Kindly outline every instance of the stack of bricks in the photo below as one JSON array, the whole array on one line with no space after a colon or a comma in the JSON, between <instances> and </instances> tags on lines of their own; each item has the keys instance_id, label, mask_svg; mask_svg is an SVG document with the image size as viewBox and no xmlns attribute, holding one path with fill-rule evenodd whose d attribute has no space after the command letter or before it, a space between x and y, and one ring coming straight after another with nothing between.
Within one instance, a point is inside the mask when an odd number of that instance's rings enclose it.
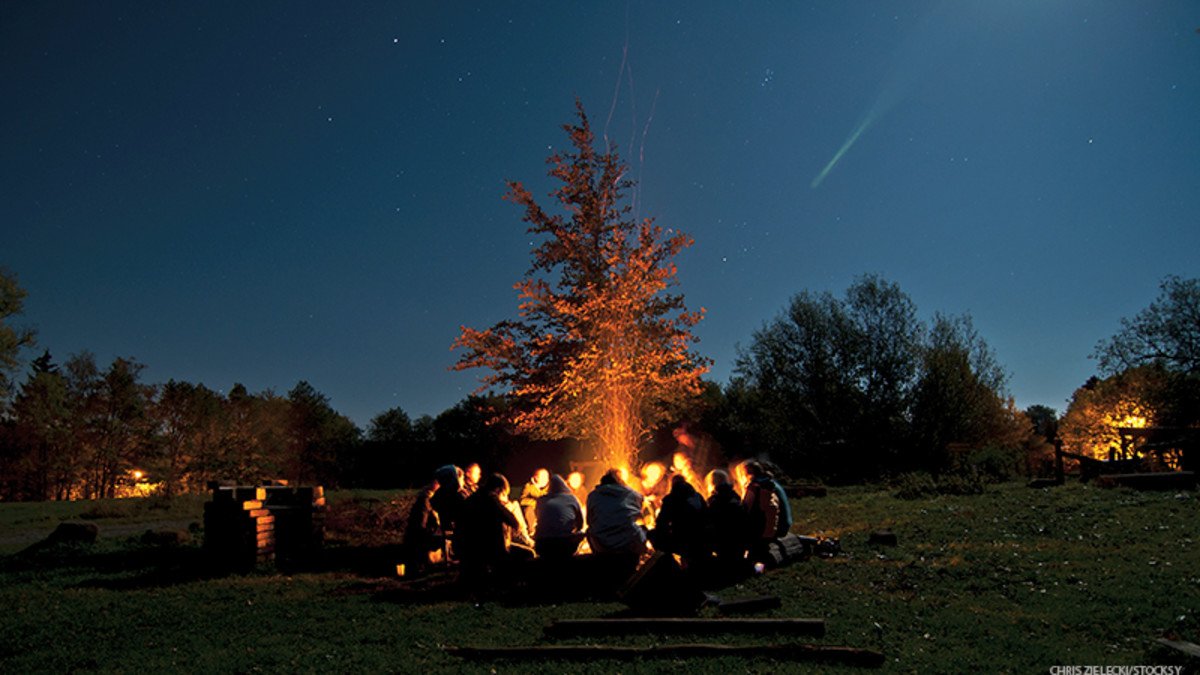
<instances>
[{"instance_id":1,"label":"stack of bricks","mask_svg":"<svg viewBox=\"0 0 1200 675\"><path fill-rule=\"evenodd\" d=\"M277 559L281 566L299 566L311 561L323 542L325 516L327 509L323 486L305 487L271 486L266 488L265 506L275 518L276 546Z\"/></svg>"},{"instance_id":2,"label":"stack of bricks","mask_svg":"<svg viewBox=\"0 0 1200 675\"><path fill-rule=\"evenodd\" d=\"M261 562L267 562L273 559L276 545L275 516L265 507L266 489L255 487L215 487L212 501L204 505L205 534L204 545L215 561L230 569L239 570L251 569Z\"/></svg>"},{"instance_id":3,"label":"stack of bricks","mask_svg":"<svg viewBox=\"0 0 1200 675\"><path fill-rule=\"evenodd\" d=\"M323 487L290 487L283 484L261 487L237 487L213 486L213 500L205 505L205 546L218 566L237 571L250 570L259 563L274 561L282 567L296 567L311 562L323 542L325 516L327 509Z\"/></svg>"}]
</instances>

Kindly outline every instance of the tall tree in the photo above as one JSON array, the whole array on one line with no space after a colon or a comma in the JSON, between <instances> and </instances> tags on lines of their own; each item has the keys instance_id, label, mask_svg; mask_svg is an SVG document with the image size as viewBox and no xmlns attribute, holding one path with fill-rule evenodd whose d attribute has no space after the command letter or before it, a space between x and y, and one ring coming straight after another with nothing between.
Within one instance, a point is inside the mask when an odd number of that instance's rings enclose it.
<instances>
[{"instance_id":1,"label":"tall tree","mask_svg":"<svg viewBox=\"0 0 1200 675\"><path fill-rule=\"evenodd\" d=\"M10 317L21 314L23 307L23 301L27 294L19 285L15 276L0 267L0 405L7 401L12 392L12 375L19 366L18 356L21 349L32 345L34 341L34 334L32 330L15 327L9 324Z\"/></svg>"},{"instance_id":2,"label":"tall tree","mask_svg":"<svg viewBox=\"0 0 1200 675\"><path fill-rule=\"evenodd\" d=\"M333 410L327 397L319 392L306 381L301 381L287 394L290 405L290 420L289 429L290 443L289 462L284 468L289 478L336 486L343 473L341 462L348 457L360 439L361 432L349 419Z\"/></svg>"},{"instance_id":3,"label":"tall tree","mask_svg":"<svg viewBox=\"0 0 1200 675\"><path fill-rule=\"evenodd\" d=\"M992 445L1015 451L1032 430L1005 397L1006 376L986 342L978 335L969 316L949 317L940 314L935 316L924 353L912 412L914 433L917 442L915 464L936 470L947 469L952 460L948 451L952 443L977 448Z\"/></svg>"},{"instance_id":4,"label":"tall tree","mask_svg":"<svg viewBox=\"0 0 1200 675\"><path fill-rule=\"evenodd\" d=\"M241 483L251 483L284 476L290 440L291 405L288 400L268 390L252 396L241 383L235 383L224 401L223 433L217 456L209 468L215 477L234 480Z\"/></svg>"},{"instance_id":5,"label":"tall tree","mask_svg":"<svg viewBox=\"0 0 1200 675\"><path fill-rule=\"evenodd\" d=\"M1110 452L1120 452L1119 427L1151 427L1161 423L1161 411L1169 402L1166 397L1172 377L1161 365L1147 365L1129 369L1102 379L1093 377L1075 391L1059 426L1059 434L1068 451L1101 459L1108 459Z\"/></svg>"},{"instance_id":6,"label":"tall tree","mask_svg":"<svg viewBox=\"0 0 1200 675\"><path fill-rule=\"evenodd\" d=\"M208 479L216 477L212 470L224 426L222 397L203 385L171 380L160 387L151 409L158 432L158 443L150 467L163 484L163 491L169 497L178 492L202 487Z\"/></svg>"},{"instance_id":7,"label":"tall tree","mask_svg":"<svg viewBox=\"0 0 1200 675\"><path fill-rule=\"evenodd\" d=\"M132 359L116 358L105 371L99 372L92 354L85 352L71 357L66 364L68 397L71 413L71 442L75 465L83 470L81 496L89 498L114 497L119 484L126 480L129 472L147 457L153 430L147 409L154 388L138 381L144 366Z\"/></svg>"},{"instance_id":8,"label":"tall tree","mask_svg":"<svg viewBox=\"0 0 1200 675\"><path fill-rule=\"evenodd\" d=\"M828 476L849 469L858 476L880 472L900 452L906 437L906 420L923 332L912 300L893 283L868 274L855 280L842 299L827 293L802 292L793 297L781 315L755 332L750 345L740 352L729 398L759 430L756 451L769 451L773 457L801 472ZM856 460L847 463L848 450Z\"/></svg>"},{"instance_id":9,"label":"tall tree","mask_svg":"<svg viewBox=\"0 0 1200 675\"><path fill-rule=\"evenodd\" d=\"M378 414L372 418L368 426L367 437L370 441L376 442L401 443L409 442L413 433L412 421L406 412L401 407L395 407Z\"/></svg>"},{"instance_id":10,"label":"tall tree","mask_svg":"<svg viewBox=\"0 0 1200 675\"><path fill-rule=\"evenodd\" d=\"M24 486L19 497L27 499L65 499L69 494L73 473L68 454L68 407L66 383L47 351L32 363L32 369L16 398L13 407L15 437L22 461L11 469L23 477Z\"/></svg>"},{"instance_id":11,"label":"tall tree","mask_svg":"<svg viewBox=\"0 0 1200 675\"><path fill-rule=\"evenodd\" d=\"M1121 319L1121 329L1112 337L1099 343L1092 356L1098 359L1102 373L1112 375L1133 367L1158 363L1170 371L1190 375L1200 375L1200 279L1182 279L1176 276L1168 276L1160 283L1160 296L1132 319Z\"/></svg>"},{"instance_id":12,"label":"tall tree","mask_svg":"<svg viewBox=\"0 0 1200 675\"><path fill-rule=\"evenodd\" d=\"M1044 405L1036 404L1026 408L1024 412L1033 428L1033 432L1049 442L1053 442L1058 436L1058 414L1056 410Z\"/></svg>"},{"instance_id":13,"label":"tall tree","mask_svg":"<svg viewBox=\"0 0 1200 675\"><path fill-rule=\"evenodd\" d=\"M506 418L518 430L539 438L574 437L597 441L600 457L613 464L629 466L649 428L674 416L701 393L701 378L709 363L690 348L695 339L691 331L704 313L687 311L682 295L667 292L676 282L675 256L693 242L687 235L655 225L652 219L633 220L623 195L633 184L615 150L598 153L583 105L576 103L578 124L564 126L572 148L549 156L549 175L561 183L552 195L564 212L551 215L520 182L510 181L507 199L523 207L529 233L542 238L526 278L515 285L520 296L519 319L501 322L483 331L465 327L453 346L465 350L455 369L482 368L491 369L479 391L497 386L514 401Z\"/></svg>"}]
</instances>

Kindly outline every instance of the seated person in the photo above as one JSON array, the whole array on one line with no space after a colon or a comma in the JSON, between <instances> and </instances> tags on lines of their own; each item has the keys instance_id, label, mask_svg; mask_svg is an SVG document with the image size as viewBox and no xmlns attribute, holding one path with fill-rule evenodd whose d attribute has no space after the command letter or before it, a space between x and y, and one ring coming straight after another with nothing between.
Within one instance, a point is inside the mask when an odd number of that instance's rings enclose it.
<instances>
[{"instance_id":1,"label":"seated person","mask_svg":"<svg viewBox=\"0 0 1200 675\"><path fill-rule=\"evenodd\" d=\"M637 522L641 514L643 499L642 495L623 484L619 470L611 469L602 476L598 485L587 497L587 537L592 550L597 553L627 553L636 560L645 552L646 532Z\"/></svg>"},{"instance_id":2,"label":"seated person","mask_svg":"<svg viewBox=\"0 0 1200 675\"><path fill-rule=\"evenodd\" d=\"M441 527L443 532L452 532L455 528L459 514L468 495L464 483L464 473L462 469L453 465L446 465L436 470L434 476L439 487L431 499L432 507L438 515Z\"/></svg>"},{"instance_id":3,"label":"seated person","mask_svg":"<svg viewBox=\"0 0 1200 675\"><path fill-rule=\"evenodd\" d=\"M530 558L532 552L512 544L512 536L520 530L520 522L505 503L509 487L508 479L497 473L487 477L476 492L465 501L458 521L455 539L455 550L462 563L462 573L465 579L477 583L498 572L505 572L510 564L517 560Z\"/></svg>"},{"instance_id":4,"label":"seated person","mask_svg":"<svg viewBox=\"0 0 1200 675\"><path fill-rule=\"evenodd\" d=\"M477 463L472 463L466 468L465 475L464 487L468 495L473 493L478 490L482 476L482 471L481 466Z\"/></svg>"},{"instance_id":5,"label":"seated person","mask_svg":"<svg viewBox=\"0 0 1200 675\"><path fill-rule=\"evenodd\" d=\"M547 494L550 475L548 470L539 467L524 486L519 501L524 521L527 525L530 533L535 533L537 525L536 504L538 499Z\"/></svg>"},{"instance_id":6,"label":"seated person","mask_svg":"<svg viewBox=\"0 0 1200 675\"><path fill-rule=\"evenodd\" d=\"M584 519L581 505L564 479L558 475L550 476L547 494L538 498L535 507L537 527L534 535L535 549L539 557L554 558L566 558L572 556L578 548L583 538Z\"/></svg>"},{"instance_id":7,"label":"seated person","mask_svg":"<svg viewBox=\"0 0 1200 675\"><path fill-rule=\"evenodd\" d=\"M728 473L722 470L715 470L709 474L708 481L711 486L711 494L708 500L705 517L707 536L712 551L720 568L728 572L743 571L747 566L745 555L747 549L748 519L741 503L741 498L735 490Z\"/></svg>"},{"instance_id":8,"label":"seated person","mask_svg":"<svg viewBox=\"0 0 1200 675\"><path fill-rule=\"evenodd\" d=\"M783 488L764 467L761 463L752 460L744 463L744 470L749 481L742 501L744 510L749 520L751 558L760 559L765 552L766 545L789 533L792 523L792 515L789 501Z\"/></svg>"},{"instance_id":9,"label":"seated person","mask_svg":"<svg viewBox=\"0 0 1200 675\"><path fill-rule=\"evenodd\" d=\"M429 553L442 547L444 540L441 535L438 515L432 506L431 500L438 487L438 483L434 482L426 486L417 494L416 499L409 513L403 537L403 557L409 571L419 574L429 563Z\"/></svg>"},{"instance_id":10,"label":"seated person","mask_svg":"<svg viewBox=\"0 0 1200 675\"><path fill-rule=\"evenodd\" d=\"M706 505L700 494L693 488L684 475L678 473L672 477L670 492L663 498L662 507L657 516L656 527L650 534L650 540L656 550L680 555L686 564L689 560L702 558L706 552L704 525L704 516Z\"/></svg>"}]
</instances>

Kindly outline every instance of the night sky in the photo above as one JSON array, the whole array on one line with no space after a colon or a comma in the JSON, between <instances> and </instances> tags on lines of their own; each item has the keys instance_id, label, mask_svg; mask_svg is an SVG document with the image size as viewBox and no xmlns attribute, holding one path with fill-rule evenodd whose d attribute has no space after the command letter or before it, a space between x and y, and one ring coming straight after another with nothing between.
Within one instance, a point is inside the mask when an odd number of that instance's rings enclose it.
<instances>
[{"instance_id":1,"label":"night sky","mask_svg":"<svg viewBox=\"0 0 1200 675\"><path fill-rule=\"evenodd\" d=\"M1194 2L1024 2L541 3L183 3L85 2L0 3L0 260L29 292L23 318L59 361L86 348L104 365L117 355L146 363L145 381L189 380L226 392L234 382L283 393L305 378L359 424L397 404L413 415L439 413L475 389L476 374L448 372L460 324L483 328L516 312L514 284L528 268L530 244L519 208L502 200L505 179L522 180L539 196L551 189L543 159L564 140L576 96L640 176L639 211L696 237L677 262L688 306L707 308L698 350L715 360L711 378L726 382L740 344L800 290L843 292L857 275L876 272L908 292L922 315L968 312L1009 373L1017 405L1045 404L1059 409L1096 368L1088 353L1153 298L1164 275L1198 276L1200 257L1200 5Z\"/></svg>"}]
</instances>

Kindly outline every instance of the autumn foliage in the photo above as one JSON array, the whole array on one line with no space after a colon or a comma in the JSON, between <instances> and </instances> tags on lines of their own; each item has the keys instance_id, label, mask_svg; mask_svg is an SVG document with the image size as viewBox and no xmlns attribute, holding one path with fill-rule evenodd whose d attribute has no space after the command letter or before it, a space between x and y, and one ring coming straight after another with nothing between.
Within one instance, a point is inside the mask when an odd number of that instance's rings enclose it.
<instances>
[{"instance_id":1,"label":"autumn foliage","mask_svg":"<svg viewBox=\"0 0 1200 675\"><path fill-rule=\"evenodd\" d=\"M543 209L521 182L510 181L506 199L523 207L529 233L541 238L526 278L515 284L519 294L519 317L482 330L465 327L453 346L464 350L454 369L487 368L480 390L500 387L513 403L502 415L505 421L536 438L580 438L597 443L598 457L616 466L630 466L638 445L652 426L669 419L698 396L709 362L692 351L692 330L704 313L688 311L680 294L667 292L677 283L674 256L694 242L688 235L655 225L652 219L634 219L624 195L633 185L616 151L597 152L586 113L577 103L578 123L564 126L571 147L548 157L549 175L560 183L551 195L563 212L553 214Z\"/></svg>"}]
</instances>

